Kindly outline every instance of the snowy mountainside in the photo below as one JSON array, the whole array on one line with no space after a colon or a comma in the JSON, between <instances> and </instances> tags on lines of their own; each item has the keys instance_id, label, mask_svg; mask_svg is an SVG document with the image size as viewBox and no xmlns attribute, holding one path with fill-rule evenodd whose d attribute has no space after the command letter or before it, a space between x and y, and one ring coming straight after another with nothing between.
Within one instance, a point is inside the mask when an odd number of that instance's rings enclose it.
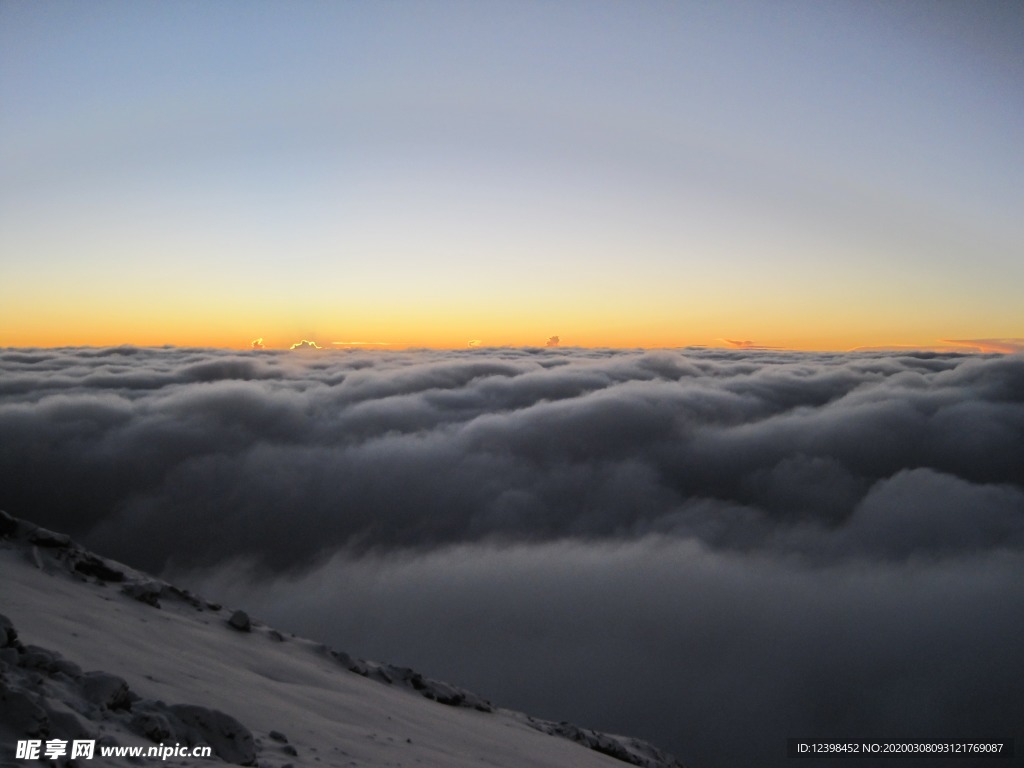
<instances>
[{"instance_id":1,"label":"snowy mountainside","mask_svg":"<svg viewBox=\"0 0 1024 768\"><path fill-rule=\"evenodd\" d=\"M651 768L679 768L676 758L643 741L535 718L495 706L475 694L403 667L356 659L318 643L287 635L248 617L86 550L67 537L0 512L0 567L4 584L0 604L0 766L24 766L27 760L15 758L15 744L20 740L95 740L95 758L71 760L70 753L41 761L53 765L122 765L131 758L101 757L99 747L168 745L210 746L213 758L169 757L160 761L167 765L201 765L213 761L277 768L308 766L518 766L608 768L626 763Z\"/></svg>"}]
</instances>

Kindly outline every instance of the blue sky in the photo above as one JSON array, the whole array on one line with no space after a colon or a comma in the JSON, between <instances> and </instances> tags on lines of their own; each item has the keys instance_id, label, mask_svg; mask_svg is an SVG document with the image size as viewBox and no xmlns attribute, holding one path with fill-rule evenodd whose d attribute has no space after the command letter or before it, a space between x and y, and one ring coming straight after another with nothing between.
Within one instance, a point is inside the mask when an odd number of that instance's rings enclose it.
<instances>
[{"instance_id":1,"label":"blue sky","mask_svg":"<svg viewBox=\"0 0 1024 768\"><path fill-rule=\"evenodd\" d=\"M858 343L933 343L942 338L1024 336L1016 288L1024 277L1024 152L1024 9L1017 3L487 3L24 3L0 2L0 173L3 327L18 325L0 344L124 342L246 344L249 337L384 338L397 344L536 343L555 333L582 344L683 345L739 336L784 346L837 347Z\"/></svg>"}]
</instances>

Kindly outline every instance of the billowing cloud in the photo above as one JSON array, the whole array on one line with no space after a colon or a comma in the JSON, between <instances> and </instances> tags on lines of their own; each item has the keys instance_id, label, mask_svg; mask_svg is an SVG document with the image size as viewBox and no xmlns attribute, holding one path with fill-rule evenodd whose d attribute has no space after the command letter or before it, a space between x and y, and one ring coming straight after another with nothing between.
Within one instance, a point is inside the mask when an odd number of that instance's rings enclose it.
<instances>
[{"instance_id":1,"label":"billowing cloud","mask_svg":"<svg viewBox=\"0 0 1024 768\"><path fill-rule=\"evenodd\" d=\"M691 539L654 535L638 539L594 542L576 539L507 546L464 545L396 556L340 554L298 578L269 580L244 567L224 568L196 578L194 585L305 634L321 637L360 656L382 656L459 681L505 705L653 739L696 767L787 766L785 738L941 740L1019 735L1022 697L1016 682L1024 672L1018 637L1024 614L1024 555L1000 550L985 558L834 563L810 566L797 559L715 551Z\"/></svg>"},{"instance_id":2,"label":"billowing cloud","mask_svg":"<svg viewBox=\"0 0 1024 768\"><path fill-rule=\"evenodd\" d=\"M559 346L560 342L559 336L552 336L547 339L546 346L549 347L555 347Z\"/></svg>"},{"instance_id":3,"label":"billowing cloud","mask_svg":"<svg viewBox=\"0 0 1024 768\"><path fill-rule=\"evenodd\" d=\"M319 345L314 341L304 339L291 345L290 349L294 350L297 349L321 349L320 345Z\"/></svg>"},{"instance_id":4,"label":"billowing cloud","mask_svg":"<svg viewBox=\"0 0 1024 768\"><path fill-rule=\"evenodd\" d=\"M363 656L411 664L537 714L650 738L698 765L784 765L785 737L1018 737L1024 700L1014 682L1024 676L1017 631L1024 613L1024 355L893 353L824 354L726 349L650 351L544 348L434 351L348 350L312 355L123 347L108 349L0 349L0 508L70 533L111 556L232 597L257 615Z\"/></svg>"},{"instance_id":5,"label":"billowing cloud","mask_svg":"<svg viewBox=\"0 0 1024 768\"><path fill-rule=\"evenodd\" d=\"M251 349L264 349L265 347L263 337L255 338L251 343Z\"/></svg>"},{"instance_id":6,"label":"billowing cloud","mask_svg":"<svg viewBox=\"0 0 1024 768\"><path fill-rule=\"evenodd\" d=\"M467 342L467 346L472 347L477 347L481 345L482 341L478 339L472 339Z\"/></svg>"}]
</instances>

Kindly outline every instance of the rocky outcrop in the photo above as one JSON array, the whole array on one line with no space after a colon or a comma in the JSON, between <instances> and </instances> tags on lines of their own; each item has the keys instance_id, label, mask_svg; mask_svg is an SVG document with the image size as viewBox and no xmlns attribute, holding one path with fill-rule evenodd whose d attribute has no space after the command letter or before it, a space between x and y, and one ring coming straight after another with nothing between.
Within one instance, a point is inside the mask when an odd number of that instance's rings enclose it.
<instances>
[{"instance_id":1,"label":"rocky outcrop","mask_svg":"<svg viewBox=\"0 0 1024 768\"><path fill-rule=\"evenodd\" d=\"M78 665L54 651L21 642L13 625L5 616L0 617L0 743L11 744L27 739L95 740L101 746L118 746L119 740L114 733L133 734L157 744L166 742L192 746L209 746L215 756L228 763L248 766L256 764L257 753L253 734L236 719L225 713L192 704L171 704L143 699L131 691L127 680L99 670L83 672ZM64 755L48 762L61 766L72 765L70 756Z\"/></svg>"}]
</instances>

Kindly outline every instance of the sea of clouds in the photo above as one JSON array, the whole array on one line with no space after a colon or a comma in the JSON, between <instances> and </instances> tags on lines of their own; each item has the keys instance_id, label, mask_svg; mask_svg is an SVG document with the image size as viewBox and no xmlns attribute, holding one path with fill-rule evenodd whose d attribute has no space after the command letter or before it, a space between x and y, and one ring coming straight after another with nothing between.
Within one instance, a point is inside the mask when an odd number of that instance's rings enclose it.
<instances>
[{"instance_id":1,"label":"sea of clouds","mask_svg":"<svg viewBox=\"0 0 1024 768\"><path fill-rule=\"evenodd\" d=\"M120 349L0 349L0 509L70 533L95 550L237 604L269 622L361 656L406 664L538 715L648 738L697 766L785 765L785 738L960 739L1024 737L1024 653L1024 356L873 352L830 354L737 350L470 349L453 351Z\"/></svg>"}]
</instances>

